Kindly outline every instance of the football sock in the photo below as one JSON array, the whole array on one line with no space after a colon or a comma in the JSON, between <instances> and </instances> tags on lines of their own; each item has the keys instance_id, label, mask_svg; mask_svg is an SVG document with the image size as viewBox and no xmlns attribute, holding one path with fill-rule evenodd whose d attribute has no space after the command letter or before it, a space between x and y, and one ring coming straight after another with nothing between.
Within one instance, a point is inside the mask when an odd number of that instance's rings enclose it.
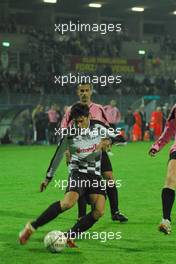
<instances>
[{"instance_id":1,"label":"football sock","mask_svg":"<svg viewBox=\"0 0 176 264\"><path fill-rule=\"evenodd\" d=\"M78 221L67 233L68 237L73 238L74 238L79 234L85 231L94 225L94 224L98 221L94 219L91 212L85 216Z\"/></svg>"},{"instance_id":2,"label":"football sock","mask_svg":"<svg viewBox=\"0 0 176 264\"><path fill-rule=\"evenodd\" d=\"M60 202L61 201L58 201L54 203L49 206L36 220L31 223L31 225L35 228L33 229L37 229L39 227L44 225L49 222L55 218L61 213L62 213Z\"/></svg>"},{"instance_id":3,"label":"football sock","mask_svg":"<svg viewBox=\"0 0 176 264\"><path fill-rule=\"evenodd\" d=\"M175 191L171 189L167 188L163 188L162 193L162 201L163 217L165 219L167 219L171 221L171 212L172 208L175 198Z\"/></svg>"},{"instance_id":4,"label":"football sock","mask_svg":"<svg viewBox=\"0 0 176 264\"><path fill-rule=\"evenodd\" d=\"M117 212L119 211L118 204L118 192L116 187L114 183L114 186L112 187L113 186L109 187L108 185L108 183L106 189L106 190L110 205L111 210L111 214L113 215Z\"/></svg>"},{"instance_id":5,"label":"football sock","mask_svg":"<svg viewBox=\"0 0 176 264\"><path fill-rule=\"evenodd\" d=\"M79 196L78 203L78 218L81 218L86 215L86 211L87 203L85 196L84 195L80 197Z\"/></svg>"}]
</instances>

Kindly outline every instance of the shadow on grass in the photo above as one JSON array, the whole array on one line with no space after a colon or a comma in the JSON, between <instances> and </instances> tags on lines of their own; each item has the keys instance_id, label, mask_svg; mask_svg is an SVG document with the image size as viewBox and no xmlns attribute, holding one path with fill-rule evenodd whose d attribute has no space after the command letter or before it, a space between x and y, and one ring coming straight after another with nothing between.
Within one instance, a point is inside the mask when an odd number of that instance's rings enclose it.
<instances>
[{"instance_id":1,"label":"shadow on grass","mask_svg":"<svg viewBox=\"0 0 176 264\"><path fill-rule=\"evenodd\" d=\"M28 218L30 219L34 217L34 215L28 214L22 212L16 211L12 211L0 210L0 213L1 217L5 217L9 216L7 217L23 218Z\"/></svg>"},{"instance_id":2,"label":"shadow on grass","mask_svg":"<svg viewBox=\"0 0 176 264\"><path fill-rule=\"evenodd\" d=\"M1 217L11 217L18 218L31 219L35 219L37 217L37 213L36 215L25 213L19 211L5 210L0 210L0 213ZM62 216L60 216L56 219L63 221L71 222L75 222L76 224L77 219L75 218L71 218L70 216L70 218L60 215ZM40 212L40 210L38 214L42 213Z\"/></svg>"},{"instance_id":3,"label":"shadow on grass","mask_svg":"<svg viewBox=\"0 0 176 264\"><path fill-rule=\"evenodd\" d=\"M86 251L90 251L94 250L94 253L99 252L107 252L107 254L112 253L110 252L123 253L141 253L155 253L158 255L162 253L163 252L168 252L175 253L175 240L173 236L171 241L169 237L165 237L165 239L157 241L157 240L151 242L151 240L146 240L142 241L137 239L125 239L114 241L113 239L113 243L112 245L112 241L109 240L105 242L95 241L95 239L93 243L86 243ZM80 240L79 243L81 242Z\"/></svg>"},{"instance_id":4,"label":"shadow on grass","mask_svg":"<svg viewBox=\"0 0 176 264\"><path fill-rule=\"evenodd\" d=\"M39 253L53 255L70 255L74 254L75 255L80 255L81 257L82 253L81 250L79 248L73 249L66 248L60 253L52 253L47 250L43 247L44 248L36 248L36 247L34 248L30 247L32 248L28 248L27 251L34 253Z\"/></svg>"}]
</instances>

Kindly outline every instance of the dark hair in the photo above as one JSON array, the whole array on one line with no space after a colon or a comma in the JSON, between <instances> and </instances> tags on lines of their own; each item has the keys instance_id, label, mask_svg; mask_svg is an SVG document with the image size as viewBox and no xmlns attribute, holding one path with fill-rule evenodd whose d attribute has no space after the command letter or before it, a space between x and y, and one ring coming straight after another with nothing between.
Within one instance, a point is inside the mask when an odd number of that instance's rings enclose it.
<instances>
[{"instance_id":1,"label":"dark hair","mask_svg":"<svg viewBox=\"0 0 176 264\"><path fill-rule=\"evenodd\" d=\"M80 103L77 103L73 105L71 109L70 116L70 120L76 119L82 116L87 117L89 116L89 109L88 105Z\"/></svg>"}]
</instances>

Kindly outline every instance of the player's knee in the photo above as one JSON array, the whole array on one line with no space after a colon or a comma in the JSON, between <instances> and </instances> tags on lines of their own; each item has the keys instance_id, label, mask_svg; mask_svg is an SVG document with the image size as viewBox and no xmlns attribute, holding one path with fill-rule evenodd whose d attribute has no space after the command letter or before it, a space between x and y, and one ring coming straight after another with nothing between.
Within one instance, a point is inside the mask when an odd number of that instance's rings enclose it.
<instances>
[{"instance_id":1,"label":"player's knee","mask_svg":"<svg viewBox=\"0 0 176 264\"><path fill-rule=\"evenodd\" d=\"M63 210L67 210L73 207L74 203L73 201L69 200L65 201L64 200L61 204L61 206Z\"/></svg>"},{"instance_id":2,"label":"player's knee","mask_svg":"<svg viewBox=\"0 0 176 264\"><path fill-rule=\"evenodd\" d=\"M98 220L100 218L104 215L104 210L102 209L94 209L93 211L93 215L94 219Z\"/></svg>"},{"instance_id":3,"label":"player's knee","mask_svg":"<svg viewBox=\"0 0 176 264\"><path fill-rule=\"evenodd\" d=\"M165 187L173 189L176 189L176 177L172 178L174 177L170 177L168 178L167 178L166 182L165 186L166 185Z\"/></svg>"}]
</instances>

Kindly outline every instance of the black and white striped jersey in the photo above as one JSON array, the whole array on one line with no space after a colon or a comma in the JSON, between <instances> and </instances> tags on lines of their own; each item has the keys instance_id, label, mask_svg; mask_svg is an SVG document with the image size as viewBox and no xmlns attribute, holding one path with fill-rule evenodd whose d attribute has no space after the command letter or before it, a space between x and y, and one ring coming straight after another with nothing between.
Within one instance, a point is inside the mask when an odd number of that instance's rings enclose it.
<instances>
[{"instance_id":1,"label":"black and white striped jersey","mask_svg":"<svg viewBox=\"0 0 176 264\"><path fill-rule=\"evenodd\" d=\"M89 128L85 129L77 129L73 126L68 128L68 134L62 138L52 159L49 167L47 171L47 179L51 180L64 154L65 150L69 149L71 157L69 164L69 172L76 170L83 173L90 173L99 176L101 175L101 158L102 150L97 149L97 145L101 142L102 138L110 138L113 143L118 141L119 132L114 132L113 128L107 127L102 123L95 120L90 120Z\"/></svg>"}]
</instances>

